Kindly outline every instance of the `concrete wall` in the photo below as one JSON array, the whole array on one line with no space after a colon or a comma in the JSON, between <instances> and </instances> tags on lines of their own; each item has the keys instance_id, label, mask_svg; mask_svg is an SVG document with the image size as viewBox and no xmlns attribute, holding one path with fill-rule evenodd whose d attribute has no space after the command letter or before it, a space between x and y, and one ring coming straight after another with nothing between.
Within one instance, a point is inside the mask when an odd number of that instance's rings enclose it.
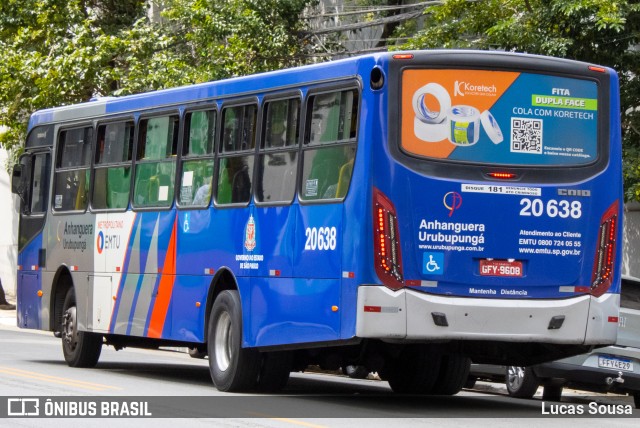
<instances>
[{"instance_id":1,"label":"concrete wall","mask_svg":"<svg viewBox=\"0 0 640 428\"><path fill-rule=\"evenodd\" d=\"M0 277L5 293L11 296L15 296L17 264L18 222L17 208L19 199L11 193L10 179L6 167L8 159L8 155L6 150L0 150L0 227L2 228L0 232Z\"/></svg>"},{"instance_id":2,"label":"concrete wall","mask_svg":"<svg viewBox=\"0 0 640 428\"><path fill-rule=\"evenodd\" d=\"M640 203L630 203L625 205L624 222L622 274L640 279Z\"/></svg>"}]
</instances>

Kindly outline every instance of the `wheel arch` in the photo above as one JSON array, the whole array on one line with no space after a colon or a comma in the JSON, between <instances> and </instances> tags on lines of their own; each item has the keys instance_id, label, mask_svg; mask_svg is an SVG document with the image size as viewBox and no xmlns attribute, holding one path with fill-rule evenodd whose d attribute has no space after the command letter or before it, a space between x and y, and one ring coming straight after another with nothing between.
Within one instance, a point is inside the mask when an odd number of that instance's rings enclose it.
<instances>
[{"instance_id":1,"label":"wheel arch","mask_svg":"<svg viewBox=\"0 0 640 428\"><path fill-rule=\"evenodd\" d=\"M217 271L212 280L208 291L205 310L204 325L203 330L204 334L203 338L205 343L207 342L208 334L209 320L212 308L216 298L222 291L231 290L239 291L238 285L235 276L228 267L223 267Z\"/></svg>"},{"instance_id":2,"label":"wheel arch","mask_svg":"<svg viewBox=\"0 0 640 428\"><path fill-rule=\"evenodd\" d=\"M50 325L53 332L61 332L62 320L62 316L64 300L69 289L74 287L73 281L71 273L66 265L61 265L56 272L52 282L50 308Z\"/></svg>"}]
</instances>

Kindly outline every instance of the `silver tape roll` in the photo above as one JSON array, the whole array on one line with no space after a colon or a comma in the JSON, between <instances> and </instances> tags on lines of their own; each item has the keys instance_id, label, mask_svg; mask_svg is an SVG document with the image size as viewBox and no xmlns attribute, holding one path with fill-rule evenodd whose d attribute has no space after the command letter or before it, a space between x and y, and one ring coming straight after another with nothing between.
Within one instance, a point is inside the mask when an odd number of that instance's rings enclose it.
<instances>
[{"instance_id":1,"label":"silver tape roll","mask_svg":"<svg viewBox=\"0 0 640 428\"><path fill-rule=\"evenodd\" d=\"M447 90L439 84L435 83L430 83L417 90L414 94L412 102L416 117L422 122L432 124L444 123L448 112L451 107L451 98ZM430 95L434 97L437 101L439 105L439 110L432 110L428 108L425 102L425 98Z\"/></svg>"},{"instance_id":2,"label":"silver tape roll","mask_svg":"<svg viewBox=\"0 0 640 428\"><path fill-rule=\"evenodd\" d=\"M450 142L459 146L469 146L477 143L479 138L480 122L480 113L478 109L471 106L462 105L452 106L449 111L448 118L448 137Z\"/></svg>"}]
</instances>

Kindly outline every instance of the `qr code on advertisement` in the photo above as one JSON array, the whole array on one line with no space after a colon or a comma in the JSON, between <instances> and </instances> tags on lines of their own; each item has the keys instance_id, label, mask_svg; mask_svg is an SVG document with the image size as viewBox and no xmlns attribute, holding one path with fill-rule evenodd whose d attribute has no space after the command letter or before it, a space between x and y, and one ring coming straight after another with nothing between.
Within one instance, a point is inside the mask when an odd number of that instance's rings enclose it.
<instances>
[{"instance_id":1,"label":"qr code on advertisement","mask_svg":"<svg viewBox=\"0 0 640 428\"><path fill-rule=\"evenodd\" d=\"M512 118L511 119L511 152L523 153L542 154L542 139L543 121L540 119Z\"/></svg>"}]
</instances>

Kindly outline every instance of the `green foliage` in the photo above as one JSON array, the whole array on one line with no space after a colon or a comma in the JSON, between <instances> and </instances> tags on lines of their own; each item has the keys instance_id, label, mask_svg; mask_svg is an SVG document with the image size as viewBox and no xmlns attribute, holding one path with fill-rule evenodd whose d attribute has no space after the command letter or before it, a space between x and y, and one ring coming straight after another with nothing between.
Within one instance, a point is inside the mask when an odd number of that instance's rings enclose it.
<instances>
[{"instance_id":1,"label":"green foliage","mask_svg":"<svg viewBox=\"0 0 640 428\"><path fill-rule=\"evenodd\" d=\"M626 200L640 200L640 113L626 114L640 105L640 51L636 48L640 38L640 3L635 0L445 0L443 4L430 7L426 9L424 28L402 47L406 49L431 48L451 48L496 49L562 57L600 64L612 67L618 71L621 85L621 109L623 128L623 168Z\"/></svg>"},{"instance_id":2,"label":"green foliage","mask_svg":"<svg viewBox=\"0 0 640 428\"><path fill-rule=\"evenodd\" d=\"M163 15L174 27L179 28L178 33L184 43L181 47L182 54L195 66L197 79L201 81L265 71L301 64L304 47L300 44L303 25L300 15L305 6L311 2L306 0L171 0L167 4L168 8Z\"/></svg>"},{"instance_id":3,"label":"green foliage","mask_svg":"<svg viewBox=\"0 0 640 428\"><path fill-rule=\"evenodd\" d=\"M0 134L0 144L17 155L24 140L29 115L36 110L86 101L95 96L122 95L286 67L300 63L305 47L300 41L302 28L301 13L310 0L164 0L165 9L159 22L151 22L147 16L147 2L143 0L3 0L0 4L0 125L7 131Z\"/></svg>"}]
</instances>

